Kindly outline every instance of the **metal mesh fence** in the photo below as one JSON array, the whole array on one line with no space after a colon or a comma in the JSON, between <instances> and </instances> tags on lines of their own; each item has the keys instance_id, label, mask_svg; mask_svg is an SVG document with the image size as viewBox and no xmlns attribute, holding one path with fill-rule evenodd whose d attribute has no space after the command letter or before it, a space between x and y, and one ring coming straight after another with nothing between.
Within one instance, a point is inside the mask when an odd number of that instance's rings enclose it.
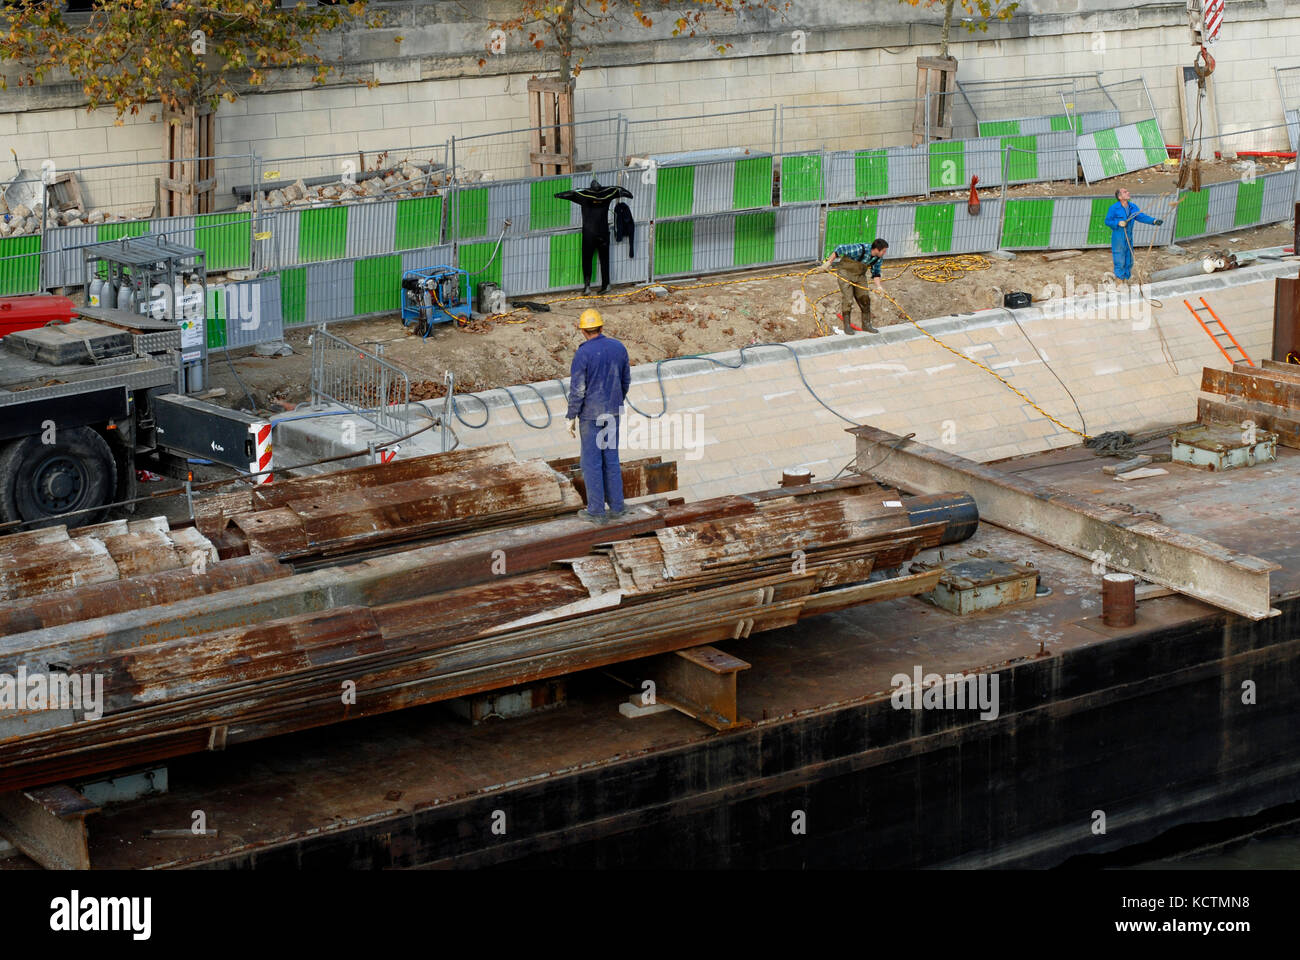
<instances>
[{"instance_id":1,"label":"metal mesh fence","mask_svg":"<svg viewBox=\"0 0 1300 960\"><path fill-rule=\"evenodd\" d=\"M450 159L458 182L475 182L485 180L507 180L533 176L530 158L532 135L535 130L551 131L555 126L541 127L529 127L463 137L452 137L449 143ZM576 165L583 167L605 168L622 165L618 160L620 133L620 115L608 114L604 117L577 121L572 124Z\"/></svg>"},{"instance_id":2,"label":"metal mesh fence","mask_svg":"<svg viewBox=\"0 0 1300 960\"><path fill-rule=\"evenodd\" d=\"M410 399L409 376L398 367L384 360L381 355L366 350L330 333L322 326L312 333L312 383L313 405L326 400L345 407L397 437L403 435L409 430L407 409Z\"/></svg>"},{"instance_id":3,"label":"metal mesh fence","mask_svg":"<svg viewBox=\"0 0 1300 960\"><path fill-rule=\"evenodd\" d=\"M1205 138L1201 156L1207 158L1212 156L1212 151L1219 150L1225 153L1234 153L1260 151L1278 151L1285 150L1292 137L1296 135L1298 120L1294 119L1290 122L1257 127L1244 127L1233 129L1239 125L1223 123L1218 136ZM1189 144L1185 139L1183 149L1187 151Z\"/></svg>"},{"instance_id":4,"label":"metal mesh fence","mask_svg":"<svg viewBox=\"0 0 1300 960\"><path fill-rule=\"evenodd\" d=\"M167 214L163 183L179 175L182 169L192 172L194 168L215 173L214 214L235 206L229 188L235 179L251 177L256 158L250 154L186 159L84 166L64 169L47 159L39 169L24 168L4 186L4 202L0 207L0 237L39 234L43 228L89 225L107 227L108 234L117 229L107 225L160 217Z\"/></svg>"},{"instance_id":5,"label":"metal mesh fence","mask_svg":"<svg viewBox=\"0 0 1300 960\"><path fill-rule=\"evenodd\" d=\"M1045 132L1071 129L1064 118L1061 95L1066 95L1066 102L1076 102L1075 97L1100 91L1100 72L1007 80L958 81L950 102L955 136L961 137Z\"/></svg>"},{"instance_id":6,"label":"metal mesh fence","mask_svg":"<svg viewBox=\"0 0 1300 960\"><path fill-rule=\"evenodd\" d=\"M1062 104L1071 117L1079 136L1076 145L1080 165L1085 179L1090 183L1161 163L1168 159L1164 135L1159 126L1154 105L1143 80L1136 79L1102 87L1099 91L1073 94L1070 101L1062 93Z\"/></svg>"},{"instance_id":7,"label":"metal mesh fence","mask_svg":"<svg viewBox=\"0 0 1300 960\"><path fill-rule=\"evenodd\" d=\"M1288 133L1290 147L1292 151L1300 150L1300 66L1274 69Z\"/></svg>"},{"instance_id":8,"label":"metal mesh fence","mask_svg":"<svg viewBox=\"0 0 1300 960\"><path fill-rule=\"evenodd\" d=\"M758 151L776 153L778 132L778 108L774 106L770 108L713 113L647 120L623 120L620 153L620 157L624 163L633 158L719 149L740 152Z\"/></svg>"},{"instance_id":9,"label":"metal mesh fence","mask_svg":"<svg viewBox=\"0 0 1300 960\"><path fill-rule=\"evenodd\" d=\"M780 106L778 110L778 149L785 153L797 153L815 150L840 151L892 147L911 143L916 106L925 100L911 99L789 106Z\"/></svg>"},{"instance_id":10,"label":"metal mesh fence","mask_svg":"<svg viewBox=\"0 0 1300 960\"><path fill-rule=\"evenodd\" d=\"M1143 79L1137 78L1116 83L1103 85L1094 90L1084 90L1059 94L1059 102L1066 113L1078 118L1077 131L1080 135L1111 127L1137 123L1157 115Z\"/></svg>"},{"instance_id":11,"label":"metal mesh fence","mask_svg":"<svg viewBox=\"0 0 1300 960\"><path fill-rule=\"evenodd\" d=\"M437 195L444 191L449 177L448 162L449 144L442 143L421 146L374 149L358 152L258 159L253 178L246 177L232 186L231 193L242 211L248 209L255 191L258 213L301 207L358 203Z\"/></svg>"}]
</instances>

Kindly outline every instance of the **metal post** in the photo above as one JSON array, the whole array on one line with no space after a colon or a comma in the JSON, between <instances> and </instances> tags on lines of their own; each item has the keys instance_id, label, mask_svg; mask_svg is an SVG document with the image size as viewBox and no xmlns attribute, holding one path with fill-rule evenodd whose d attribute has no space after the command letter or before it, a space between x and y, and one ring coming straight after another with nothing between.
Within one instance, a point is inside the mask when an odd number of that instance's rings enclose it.
<instances>
[{"instance_id":1,"label":"metal post","mask_svg":"<svg viewBox=\"0 0 1300 960\"><path fill-rule=\"evenodd\" d=\"M777 142L778 110L775 103L772 108L772 146L771 153L776 156L777 150Z\"/></svg>"},{"instance_id":2,"label":"metal post","mask_svg":"<svg viewBox=\"0 0 1300 960\"><path fill-rule=\"evenodd\" d=\"M441 434L441 451L445 453L448 449L447 438L452 407L454 386L454 375L451 370L445 370L444 378L445 393L443 411L440 418Z\"/></svg>"},{"instance_id":3,"label":"metal post","mask_svg":"<svg viewBox=\"0 0 1300 960\"><path fill-rule=\"evenodd\" d=\"M457 181L456 160L456 139L454 135L449 139L450 149L450 173L449 182Z\"/></svg>"},{"instance_id":4,"label":"metal post","mask_svg":"<svg viewBox=\"0 0 1300 960\"><path fill-rule=\"evenodd\" d=\"M1007 182L1008 156L1013 147L1006 146L1001 149L1002 157L1002 169L1000 199L1000 218L996 249L1005 249L1005 224L1007 208Z\"/></svg>"},{"instance_id":5,"label":"metal post","mask_svg":"<svg viewBox=\"0 0 1300 960\"><path fill-rule=\"evenodd\" d=\"M256 238L258 217L257 190L258 182L257 178L259 164L255 153L250 152L249 156L250 170L250 216L249 231L250 253L250 270L255 272L259 270L259 265L262 261L258 249Z\"/></svg>"},{"instance_id":6,"label":"metal post","mask_svg":"<svg viewBox=\"0 0 1300 960\"><path fill-rule=\"evenodd\" d=\"M931 93L927 90L924 100L923 146L925 150L925 155L922 159L923 173L926 187L925 194L927 198L931 195L930 182L930 144L931 140L930 133L930 125Z\"/></svg>"},{"instance_id":7,"label":"metal post","mask_svg":"<svg viewBox=\"0 0 1300 960\"><path fill-rule=\"evenodd\" d=\"M41 241L41 248L38 254L38 292L44 292L45 268L45 256L48 249L47 240L47 225L49 217L49 209L48 202L49 198L47 176L43 168L41 179L42 185Z\"/></svg>"}]
</instances>

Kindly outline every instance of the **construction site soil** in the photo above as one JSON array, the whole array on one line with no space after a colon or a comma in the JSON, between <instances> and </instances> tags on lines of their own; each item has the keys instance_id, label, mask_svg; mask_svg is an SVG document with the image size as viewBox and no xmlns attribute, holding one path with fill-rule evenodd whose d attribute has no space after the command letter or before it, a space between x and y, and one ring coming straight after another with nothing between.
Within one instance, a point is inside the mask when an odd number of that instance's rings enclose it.
<instances>
[{"instance_id":1,"label":"construction site soil","mask_svg":"<svg viewBox=\"0 0 1300 960\"><path fill-rule=\"evenodd\" d=\"M384 357L410 374L413 400L441 397L444 371L454 372L458 393L566 377L579 339L575 321L584 308L596 306L605 317L607 332L627 344L632 364L732 350L750 343L795 341L820 335L813 311L834 324L839 300L833 275L804 273L816 265L809 263L668 282L666 296L630 286L616 286L606 298L559 294L523 298L550 304L550 312L517 311L505 317L473 322L469 327L441 324L424 340L404 330L397 315L331 324L331 329L357 345L382 346ZM919 278L911 268L917 261L902 259L885 261L885 290L917 321L999 307L1004 293L1024 290L1036 299L1047 297L1050 285L1099 284L1112 268L1110 250L1089 249L1072 258L1044 262L1042 251L1021 252L1013 261L973 256L961 259L976 268L943 283ZM232 362L260 408L278 412L310 399L310 326L303 326L286 333L295 354L281 357L235 356ZM1293 230L1284 223L1181 243L1182 254L1160 247L1137 249L1135 281L1161 269L1185 264L1211 251L1256 249L1292 243ZM1008 189L1008 197L1062 196L1099 193L1126 187L1136 195L1171 194L1176 190L1177 166L1144 170L1098 184L1042 183ZM230 364L213 356L209 383L227 392L215 402L247 406L244 388L231 374ZM1243 170L1226 160L1202 165L1203 185L1243 176ZM873 322L879 326L906 322L892 303L873 295ZM1285 161L1262 160L1257 175L1280 169ZM981 193L986 200L1002 196L999 189ZM963 191L935 199L967 196Z\"/></svg>"}]
</instances>

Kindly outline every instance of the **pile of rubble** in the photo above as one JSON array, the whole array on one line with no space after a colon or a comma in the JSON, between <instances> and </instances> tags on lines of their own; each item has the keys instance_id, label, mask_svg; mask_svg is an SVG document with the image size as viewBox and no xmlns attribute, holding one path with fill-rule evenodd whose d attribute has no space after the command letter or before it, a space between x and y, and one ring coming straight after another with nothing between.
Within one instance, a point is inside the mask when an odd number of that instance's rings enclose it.
<instances>
[{"instance_id":1,"label":"pile of rubble","mask_svg":"<svg viewBox=\"0 0 1300 960\"><path fill-rule=\"evenodd\" d=\"M20 203L0 215L0 238L40 234L43 204L37 202L32 208ZM101 223L139 219L135 217L116 214L97 209L88 212L76 207L65 210L50 210L46 219L47 228L66 226L96 225Z\"/></svg>"},{"instance_id":2,"label":"pile of rubble","mask_svg":"<svg viewBox=\"0 0 1300 960\"><path fill-rule=\"evenodd\" d=\"M434 169L410 162L403 162L398 166L381 171L368 171L325 183L308 184L301 177L290 185L258 193L258 209L290 208L325 204L350 203L368 200L393 199L438 195L448 184L451 173L445 169ZM243 202L235 210L247 211L252 209L251 202Z\"/></svg>"}]
</instances>

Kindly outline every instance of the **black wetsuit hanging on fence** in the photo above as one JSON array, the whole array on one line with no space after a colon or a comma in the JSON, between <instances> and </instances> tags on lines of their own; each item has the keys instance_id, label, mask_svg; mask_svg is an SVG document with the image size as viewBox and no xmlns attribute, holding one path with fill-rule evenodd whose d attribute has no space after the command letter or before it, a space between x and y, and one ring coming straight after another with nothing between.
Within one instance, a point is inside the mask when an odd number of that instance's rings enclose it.
<instances>
[{"instance_id":1,"label":"black wetsuit hanging on fence","mask_svg":"<svg viewBox=\"0 0 1300 960\"><path fill-rule=\"evenodd\" d=\"M620 197L632 198L632 194L622 187L601 185L598 180L593 179L587 189L566 191L555 194L555 197L579 204L582 209L582 229L581 256L584 285L584 293L588 292L591 283L593 254L599 256L602 285L599 292L606 292L610 287L609 257L610 236L609 221L609 205Z\"/></svg>"}]
</instances>

